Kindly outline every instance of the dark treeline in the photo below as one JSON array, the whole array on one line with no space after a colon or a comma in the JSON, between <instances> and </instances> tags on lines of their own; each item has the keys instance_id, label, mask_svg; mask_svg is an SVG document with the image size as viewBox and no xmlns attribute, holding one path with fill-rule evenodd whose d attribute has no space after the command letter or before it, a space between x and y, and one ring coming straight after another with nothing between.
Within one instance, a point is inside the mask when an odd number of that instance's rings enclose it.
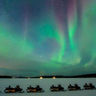
<instances>
[{"instance_id":1,"label":"dark treeline","mask_svg":"<svg viewBox=\"0 0 96 96\"><path fill-rule=\"evenodd\" d=\"M69 76L58 75L54 75L53 77L53 75L49 76L45 76L45 75L41 77L46 78L53 78L55 76L57 78L96 78L96 74L84 74L86 75L81 75ZM26 76L25 77L23 76L0 76L0 78L40 78L40 76L32 77L28 76L30 77Z\"/></svg>"}]
</instances>

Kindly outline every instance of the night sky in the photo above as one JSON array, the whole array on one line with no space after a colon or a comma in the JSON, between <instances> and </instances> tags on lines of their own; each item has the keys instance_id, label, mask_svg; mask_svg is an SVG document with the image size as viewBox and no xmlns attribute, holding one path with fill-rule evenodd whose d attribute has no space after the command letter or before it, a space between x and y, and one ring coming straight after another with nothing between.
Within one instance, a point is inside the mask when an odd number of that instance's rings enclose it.
<instances>
[{"instance_id":1,"label":"night sky","mask_svg":"<svg viewBox=\"0 0 96 96\"><path fill-rule=\"evenodd\" d=\"M0 0L0 75L6 75L25 76L29 76L50 75L74 75L85 74L96 73L96 0Z\"/></svg>"}]
</instances>

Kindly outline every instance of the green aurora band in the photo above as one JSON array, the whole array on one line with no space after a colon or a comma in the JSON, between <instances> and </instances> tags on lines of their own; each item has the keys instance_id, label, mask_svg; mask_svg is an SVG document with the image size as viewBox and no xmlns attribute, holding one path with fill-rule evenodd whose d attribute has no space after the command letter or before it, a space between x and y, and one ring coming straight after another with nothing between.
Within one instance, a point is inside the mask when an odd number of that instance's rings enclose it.
<instances>
[{"instance_id":1,"label":"green aurora band","mask_svg":"<svg viewBox=\"0 0 96 96\"><path fill-rule=\"evenodd\" d=\"M20 75L28 75L28 71L30 76L33 71L32 76L40 75L40 73L51 74L61 75L64 74L70 75L86 73L92 73L96 72L96 19L96 0L91 0L93 1L87 0L79 0L81 1L75 0L59 0L61 1L55 0L50 1L43 0L41 4L40 1L36 0L40 3L37 4L35 1L31 1L29 0L26 4L26 0L22 1L23 0L16 0L12 0L15 2L7 1L5 0L6 4L1 2L3 6L0 10L0 58L1 56L0 63L0 67L1 69L5 68L5 71L7 67L9 69L9 74L11 69L12 72L12 67L15 71L14 70L12 74L13 76L13 74L18 75L14 72L20 72ZM2 71L1 74L4 74L8 72L6 71L7 72ZM4 61L1 61L3 57ZM81 71L77 70L80 68ZM92 66L93 70L89 68L91 68ZM62 4L65 3L67 4ZM25 11L26 8L26 13ZM13 19L15 18L16 20Z\"/></svg>"}]
</instances>

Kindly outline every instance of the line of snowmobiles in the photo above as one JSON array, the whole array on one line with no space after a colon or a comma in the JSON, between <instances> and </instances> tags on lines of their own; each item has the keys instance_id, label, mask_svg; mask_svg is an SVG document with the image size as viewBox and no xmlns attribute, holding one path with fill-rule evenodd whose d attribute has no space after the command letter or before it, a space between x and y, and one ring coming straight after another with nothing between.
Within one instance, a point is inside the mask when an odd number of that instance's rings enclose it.
<instances>
[{"instance_id":1,"label":"line of snowmobiles","mask_svg":"<svg viewBox=\"0 0 96 96\"><path fill-rule=\"evenodd\" d=\"M74 84L74 85L69 84L68 88L67 89L67 90L64 89L64 87L61 87L63 86L59 84L58 86L53 85L49 88L51 92L56 92L65 91L72 91L85 90L92 90L96 89L96 87L91 83L87 84L86 82L82 89L81 88L78 84ZM7 93L24 93L23 89L19 86L21 85L17 85L16 87L11 87L10 85L6 88L5 88L4 92ZM36 87L32 87L31 84L28 88L27 86L26 92L29 93L40 93L44 92L43 88L41 88L38 84Z\"/></svg>"}]
</instances>

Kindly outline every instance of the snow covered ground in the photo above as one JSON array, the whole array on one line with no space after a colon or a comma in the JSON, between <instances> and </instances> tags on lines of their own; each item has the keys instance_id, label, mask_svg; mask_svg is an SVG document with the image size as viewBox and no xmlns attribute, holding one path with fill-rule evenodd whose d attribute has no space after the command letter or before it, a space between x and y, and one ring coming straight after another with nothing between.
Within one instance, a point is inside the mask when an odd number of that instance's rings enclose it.
<instances>
[{"instance_id":1,"label":"snow covered ground","mask_svg":"<svg viewBox=\"0 0 96 96\"><path fill-rule=\"evenodd\" d=\"M93 83L96 87L96 78L75 78L75 79L73 78L69 79L71 78L66 78L64 79L41 79L43 80L39 79L0 79L0 92L1 90L0 96L96 96L96 90L89 90L77 91L73 91L57 92L50 92L50 91L49 89L52 84L56 85L61 84L67 91L67 88L69 84L73 84L77 83L82 89L84 87L82 86L86 83ZM7 88L10 84L13 88L14 87L19 84L21 87L26 92L24 93L16 93L6 94L3 92L5 88L6 86ZM27 94L26 89L29 85L32 85L34 88L36 85L40 85L45 91L44 93L28 93Z\"/></svg>"}]
</instances>

